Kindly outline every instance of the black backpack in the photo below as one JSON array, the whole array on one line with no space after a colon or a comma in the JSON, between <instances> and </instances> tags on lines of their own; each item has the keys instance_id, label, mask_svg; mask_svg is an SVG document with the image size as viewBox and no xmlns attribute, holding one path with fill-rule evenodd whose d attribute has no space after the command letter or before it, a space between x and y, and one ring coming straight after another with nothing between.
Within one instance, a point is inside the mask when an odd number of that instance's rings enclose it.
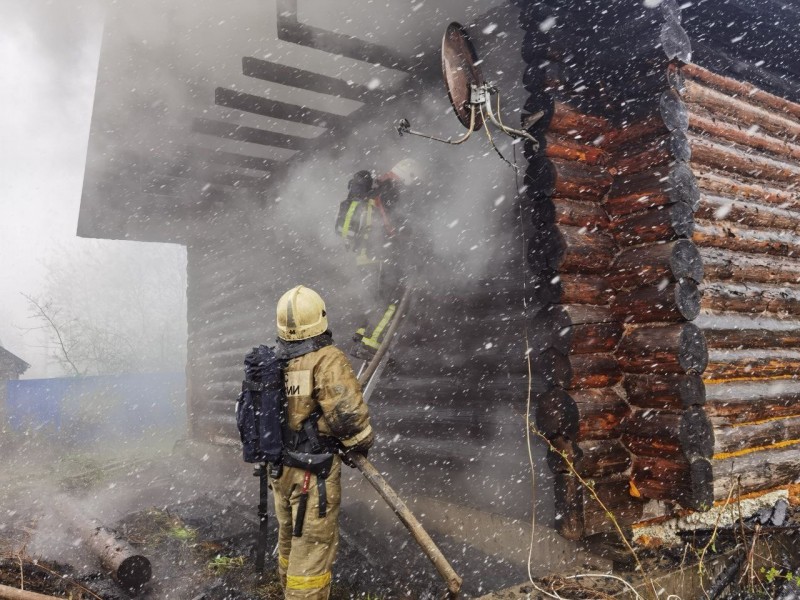
<instances>
[{"instance_id":1,"label":"black backpack","mask_svg":"<svg viewBox=\"0 0 800 600\"><path fill-rule=\"evenodd\" d=\"M281 460L283 445L282 433L285 420L284 411L283 365L270 346L260 345L245 356L244 362L245 378L242 383L242 389L236 405L236 420L243 447L243 458L245 462L278 464Z\"/></svg>"}]
</instances>

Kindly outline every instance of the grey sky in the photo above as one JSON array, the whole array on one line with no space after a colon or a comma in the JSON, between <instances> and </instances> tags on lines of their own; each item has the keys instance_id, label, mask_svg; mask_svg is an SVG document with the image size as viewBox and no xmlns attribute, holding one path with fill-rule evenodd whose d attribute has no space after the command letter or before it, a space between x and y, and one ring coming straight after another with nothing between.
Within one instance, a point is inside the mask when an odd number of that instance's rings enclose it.
<instances>
[{"instance_id":1,"label":"grey sky","mask_svg":"<svg viewBox=\"0 0 800 600\"><path fill-rule=\"evenodd\" d=\"M94 253L103 253L108 244L122 244L129 256L145 262L157 259L150 246L108 241L88 240L75 237L103 23L102 3L98 1L59 0L50 2L42 0L0 0L0 91L0 130L3 136L0 149L0 257L0 339L5 347L33 365L25 377L59 376L61 372L47 357L42 333L23 331L33 325L23 293L38 295L46 292L48 264L57 263L66 256L86 257Z\"/></svg>"},{"instance_id":2,"label":"grey sky","mask_svg":"<svg viewBox=\"0 0 800 600\"><path fill-rule=\"evenodd\" d=\"M39 343L35 335L23 336L19 328L28 326L26 302L19 292L40 293L45 270L42 263L58 244L74 241L103 17L96 3L0 0L0 11L3 15L0 33L0 128L3 133L0 148L0 176L3 185L0 199L0 336L4 345L35 366L38 373L42 367L42 351L33 347Z\"/></svg>"}]
</instances>

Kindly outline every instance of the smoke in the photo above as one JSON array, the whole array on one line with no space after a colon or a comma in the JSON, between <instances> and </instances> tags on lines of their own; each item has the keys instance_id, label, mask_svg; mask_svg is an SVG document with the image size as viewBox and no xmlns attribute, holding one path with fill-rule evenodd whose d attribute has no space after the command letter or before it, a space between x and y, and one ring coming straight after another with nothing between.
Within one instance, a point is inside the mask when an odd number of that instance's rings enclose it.
<instances>
[{"instance_id":1,"label":"smoke","mask_svg":"<svg viewBox=\"0 0 800 600\"><path fill-rule=\"evenodd\" d=\"M521 145L496 131L493 139L502 155L521 167L519 173L500 158L482 130L475 132L470 140L461 145L451 146L409 135L400 137L394 129L399 118L409 118L414 129L440 137L456 139L466 132L454 115L443 84L425 84L406 76L391 89L403 98L382 106L372 118L359 122L331 148L318 152L294 167L280 192L274 218L266 229L280 240L277 245L309 249L309 255L323 267L319 271L337 274L332 284L323 277L319 285L338 295L343 287L359 290L362 286L353 255L349 255L333 229L339 204L346 197L348 181L356 171L367 169L377 176L387 172L403 158L412 158L422 165L425 175L419 183L406 190L402 201L413 204L409 225L415 240L425 250L422 262L412 265L422 286L441 291L473 287L482 279L504 269L509 258L520 247L513 243L517 235L514 220L517 189L521 185L523 164ZM502 84L517 80L522 67L515 69L508 61L519 53L513 48L507 53L494 52L504 62L497 65L492 57L483 66L489 80ZM514 44L507 27L500 29L494 20L474 27L476 33L484 29L495 35L476 35L490 46ZM506 84L503 94L505 116L510 124L518 123L519 90Z\"/></svg>"}]
</instances>

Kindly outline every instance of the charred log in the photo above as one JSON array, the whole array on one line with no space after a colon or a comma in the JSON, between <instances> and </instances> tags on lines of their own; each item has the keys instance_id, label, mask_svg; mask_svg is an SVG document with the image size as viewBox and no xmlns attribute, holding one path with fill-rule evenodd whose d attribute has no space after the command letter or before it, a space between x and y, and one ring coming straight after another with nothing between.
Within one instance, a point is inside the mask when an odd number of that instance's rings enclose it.
<instances>
[{"instance_id":1,"label":"charred log","mask_svg":"<svg viewBox=\"0 0 800 600\"><path fill-rule=\"evenodd\" d=\"M567 539L576 540L582 537L598 533L616 531L614 525L601 505L594 497L596 495L607 509L613 513L618 523L622 526L629 525L641 519L643 511L643 503L632 497L628 492L628 479L612 478L595 480L592 492L584 488L573 474L557 474L554 483L554 494L556 502L556 530Z\"/></svg>"},{"instance_id":2,"label":"charred log","mask_svg":"<svg viewBox=\"0 0 800 600\"><path fill-rule=\"evenodd\" d=\"M632 492L643 498L676 501L686 508L697 510L708 510L713 504L715 493L715 484L711 461L703 458L692 461L650 457L635 457L633 461L631 480Z\"/></svg>"},{"instance_id":3,"label":"charred log","mask_svg":"<svg viewBox=\"0 0 800 600\"><path fill-rule=\"evenodd\" d=\"M706 394L705 387L700 376L675 374L659 376L653 375L626 375L623 383L629 403L640 408L667 409L684 409L696 405L703 405L706 401Z\"/></svg>"},{"instance_id":4,"label":"charred log","mask_svg":"<svg viewBox=\"0 0 800 600\"><path fill-rule=\"evenodd\" d=\"M642 327L632 330L625 335L620 343L617 356L621 367L625 372L662 374L671 373L700 374L705 370L709 362L708 352L703 334L698 328L690 323L661 327Z\"/></svg>"},{"instance_id":5,"label":"charred log","mask_svg":"<svg viewBox=\"0 0 800 600\"><path fill-rule=\"evenodd\" d=\"M697 207L700 197L698 185L691 170L683 162L676 165L652 169L638 173L616 177L609 190L604 205L610 215L621 216L660 206L664 206L682 201L693 209Z\"/></svg>"},{"instance_id":6,"label":"charred log","mask_svg":"<svg viewBox=\"0 0 800 600\"><path fill-rule=\"evenodd\" d=\"M693 406L683 411L677 412L660 411L651 409L636 410L625 420L622 441L629 450L638 456L645 456L657 458L666 457L690 461L699 457L710 458L715 450L715 435L712 425L702 407Z\"/></svg>"},{"instance_id":7,"label":"charred log","mask_svg":"<svg viewBox=\"0 0 800 600\"><path fill-rule=\"evenodd\" d=\"M704 276L704 266L701 253L691 241L681 239L668 243L637 247L624 250L619 254L614 262L611 279L615 286L622 289L657 284L664 280L671 281L689 280L699 283Z\"/></svg>"},{"instance_id":8,"label":"charred log","mask_svg":"<svg viewBox=\"0 0 800 600\"><path fill-rule=\"evenodd\" d=\"M623 246L635 245L663 241L669 241L683 237L691 237L694 227L693 209L683 202L677 202L666 206L661 206L614 220L612 224L612 232L617 243Z\"/></svg>"},{"instance_id":9,"label":"charred log","mask_svg":"<svg viewBox=\"0 0 800 600\"><path fill-rule=\"evenodd\" d=\"M613 313L619 320L630 323L671 322L696 319L700 310L700 295L697 284L691 280L683 279L666 285L662 284L640 288L627 292L622 292L615 297L611 307Z\"/></svg>"}]
</instances>

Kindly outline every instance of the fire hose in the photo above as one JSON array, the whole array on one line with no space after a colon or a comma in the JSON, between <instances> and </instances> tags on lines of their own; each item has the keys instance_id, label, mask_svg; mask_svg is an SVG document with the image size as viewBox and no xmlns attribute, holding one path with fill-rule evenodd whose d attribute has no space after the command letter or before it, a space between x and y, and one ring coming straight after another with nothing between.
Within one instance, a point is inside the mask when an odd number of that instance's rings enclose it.
<instances>
[{"instance_id":1,"label":"fire hose","mask_svg":"<svg viewBox=\"0 0 800 600\"><path fill-rule=\"evenodd\" d=\"M451 598L457 597L461 589L462 581L434 542L407 506L373 465L366 457L350 450L346 455L347 459L358 468L366 479L392 509L433 564L446 584ZM362 386L371 387L371 379L385 357L402 318L409 306L413 290L413 279L410 279L398 305L396 313L376 354L359 376L359 382Z\"/></svg>"},{"instance_id":2,"label":"fire hose","mask_svg":"<svg viewBox=\"0 0 800 600\"><path fill-rule=\"evenodd\" d=\"M460 592L462 580L455 572L435 543L406 505L367 458L361 454L350 451L346 455L348 460L355 464L365 478L369 482L392 509L433 564L446 584L451 598L456 598Z\"/></svg>"}]
</instances>

